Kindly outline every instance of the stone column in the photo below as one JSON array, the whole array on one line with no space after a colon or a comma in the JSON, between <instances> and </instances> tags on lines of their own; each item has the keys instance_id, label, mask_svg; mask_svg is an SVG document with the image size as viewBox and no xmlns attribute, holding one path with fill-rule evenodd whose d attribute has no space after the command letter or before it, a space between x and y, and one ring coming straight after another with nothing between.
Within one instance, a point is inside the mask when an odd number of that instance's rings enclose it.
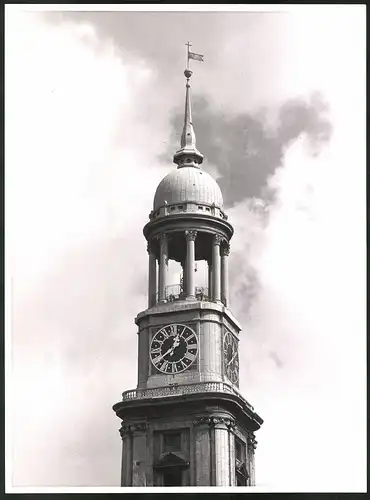
<instances>
[{"instance_id":1,"label":"stone column","mask_svg":"<svg viewBox=\"0 0 370 500\"><path fill-rule=\"evenodd\" d=\"M215 301L221 301L221 286L220 257L220 245L223 237L219 235L215 235L213 241L212 254L213 252L212 259L212 277L213 287L212 285L213 299Z\"/></svg>"},{"instance_id":2,"label":"stone column","mask_svg":"<svg viewBox=\"0 0 370 500\"><path fill-rule=\"evenodd\" d=\"M215 434L215 458L216 486L230 486L230 460L229 437L229 433L228 424L230 419L227 419L219 417L213 417L214 430Z\"/></svg>"},{"instance_id":3,"label":"stone column","mask_svg":"<svg viewBox=\"0 0 370 500\"><path fill-rule=\"evenodd\" d=\"M156 295L157 291L157 266L156 257L154 251L150 242L148 242L147 250L149 255L149 259L148 282L148 308L153 307L156 303L157 299Z\"/></svg>"},{"instance_id":4,"label":"stone column","mask_svg":"<svg viewBox=\"0 0 370 500\"><path fill-rule=\"evenodd\" d=\"M132 486L132 434L129 426L122 425L119 431L122 439L122 454L121 477L121 486Z\"/></svg>"},{"instance_id":5,"label":"stone column","mask_svg":"<svg viewBox=\"0 0 370 500\"><path fill-rule=\"evenodd\" d=\"M221 247L221 299L225 306L229 306L229 298L228 275L228 258L230 250L229 244Z\"/></svg>"},{"instance_id":6,"label":"stone column","mask_svg":"<svg viewBox=\"0 0 370 500\"><path fill-rule=\"evenodd\" d=\"M186 299L195 299L195 240L197 235L197 231L193 230L186 230L185 235L187 244L186 265L186 287L185 291L186 295Z\"/></svg>"},{"instance_id":7,"label":"stone column","mask_svg":"<svg viewBox=\"0 0 370 500\"><path fill-rule=\"evenodd\" d=\"M208 417L198 417L193 421L195 441L195 486L212 486L211 455L210 426L212 423L212 419Z\"/></svg>"},{"instance_id":8,"label":"stone column","mask_svg":"<svg viewBox=\"0 0 370 500\"><path fill-rule=\"evenodd\" d=\"M138 423L130 426L133 434L132 435L133 448L132 459L132 486L146 486L146 462L147 448L146 423Z\"/></svg>"},{"instance_id":9,"label":"stone column","mask_svg":"<svg viewBox=\"0 0 370 500\"><path fill-rule=\"evenodd\" d=\"M212 300L213 296L212 287L212 263L210 259L208 262L208 296L209 300Z\"/></svg>"},{"instance_id":10,"label":"stone column","mask_svg":"<svg viewBox=\"0 0 370 500\"><path fill-rule=\"evenodd\" d=\"M164 232L160 236L160 248L159 271L159 302L166 302L166 295L165 297L167 281L168 259L168 241L167 236Z\"/></svg>"}]
</instances>

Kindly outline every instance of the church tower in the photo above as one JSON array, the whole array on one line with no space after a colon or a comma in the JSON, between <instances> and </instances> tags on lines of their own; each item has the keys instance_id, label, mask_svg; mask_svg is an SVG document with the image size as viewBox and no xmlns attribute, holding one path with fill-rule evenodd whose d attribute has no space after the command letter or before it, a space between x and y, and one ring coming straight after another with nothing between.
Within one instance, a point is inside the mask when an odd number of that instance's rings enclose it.
<instances>
[{"instance_id":1,"label":"church tower","mask_svg":"<svg viewBox=\"0 0 370 500\"><path fill-rule=\"evenodd\" d=\"M255 484L254 456L256 445L254 434L264 422L239 391L239 336L242 328L230 310L228 287L228 259L233 229L224 210L222 193L216 181L202 169L203 155L197 150L191 114L190 83L192 72L187 68L184 73L186 78L185 116L180 148L174 155L175 168L160 182L155 193L153 207L143 231L148 244L148 308L137 315L135 322L138 328L138 388L123 392L122 399L112 407L122 422L120 433L123 440L121 486L250 486ZM182 265L183 278L178 285L168 284L168 265L172 260ZM208 269L208 282L203 288L195 285L196 261L206 261Z\"/></svg>"}]
</instances>

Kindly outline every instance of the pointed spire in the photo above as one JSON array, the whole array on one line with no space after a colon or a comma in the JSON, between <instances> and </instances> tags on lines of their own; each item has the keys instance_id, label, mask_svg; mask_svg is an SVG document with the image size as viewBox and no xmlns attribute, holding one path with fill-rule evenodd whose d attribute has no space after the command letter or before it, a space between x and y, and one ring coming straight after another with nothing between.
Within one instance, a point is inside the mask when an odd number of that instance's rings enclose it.
<instances>
[{"instance_id":1,"label":"pointed spire","mask_svg":"<svg viewBox=\"0 0 370 500\"><path fill-rule=\"evenodd\" d=\"M190 86L189 82L192 72L188 67L184 72L186 79L186 88L185 111L183 132L181 138L180 149L174 154L174 162L178 165L178 169L185 166L192 166L198 168L203 160L203 156L196 148L196 139L192 121L190 91Z\"/></svg>"}]
</instances>

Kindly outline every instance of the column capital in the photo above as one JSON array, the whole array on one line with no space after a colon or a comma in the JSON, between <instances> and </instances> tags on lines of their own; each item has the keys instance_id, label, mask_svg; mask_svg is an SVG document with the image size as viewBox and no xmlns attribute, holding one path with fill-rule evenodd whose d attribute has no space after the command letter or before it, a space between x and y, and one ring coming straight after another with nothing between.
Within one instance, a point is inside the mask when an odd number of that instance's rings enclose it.
<instances>
[{"instance_id":1,"label":"column capital","mask_svg":"<svg viewBox=\"0 0 370 500\"><path fill-rule=\"evenodd\" d=\"M226 417L210 416L197 416L193 421L193 425L195 426L202 425L206 425L210 427L226 428L232 430L236 425L236 423L234 419Z\"/></svg>"},{"instance_id":2,"label":"column capital","mask_svg":"<svg viewBox=\"0 0 370 500\"><path fill-rule=\"evenodd\" d=\"M147 424L144 422L139 422L141 423L136 423L131 425L130 428L131 431L134 432L142 432L146 431L147 427Z\"/></svg>"},{"instance_id":3,"label":"column capital","mask_svg":"<svg viewBox=\"0 0 370 500\"><path fill-rule=\"evenodd\" d=\"M225 245L221 246L221 256L224 257L225 257L229 256L230 252L230 244L227 242Z\"/></svg>"},{"instance_id":4,"label":"column capital","mask_svg":"<svg viewBox=\"0 0 370 500\"><path fill-rule=\"evenodd\" d=\"M160 242L165 242L170 240L170 236L165 232L161 232L156 234L152 237L153 241L154 239Z\"/></svg>"},{"instance_id":5,"label":"column capital","mask_svg":"<svg viewBox=\"0 0 370 500\"><path fill-rule=\"evenodd\" d=\"M197 416L193 421L193 425L195 426L204 425L209 426L213 425L213 422L212 417L202 416Z\"/></svg>"},{"instance_id":6,"label":"column capital","mask_svg":"<svg viewBox=\"0 0 370 500\"><path fill-rule=\"evenodd\" d=\"M186 230L185 232L185 236L187 241L195 241L195 240L197 236L197 231L195 230Z\"/></svg>"},{"instance_id":7,"label":"column capital","mask_svg":"<svg viewBox=\"0 0 370 500\"><path fill-rule=\"evenodd\" d=\"M124 425L123 423L120 429L119 428L119 432L120 434L122 439L131 432L131 429L129 425Z\"/></svg>"},{"instance_id":8,"label":"column capital","mask_svg":"<svg viewBox=\"0 0 370 500\"><path fill-rule=\"evenodd\" d=\"M235 426L235 422L233 419L226 417L212 417L213 425L214 427L227 429L227 430Z\"/></svg>"},{"instance_id":9,"label":"column capital","mask_svg":"<svg viewBox=\"0 0 370 500\"><path fill-rule=\"evenodd\" d=\"M147 253L150 255L154 253L153 245L153 241L151 240L150 239L147 243Z\"/></svg>"},{"instance_id":10,"label":"column capital","mask_svg":"<svg viewBox=\"0 0 370 500\"><path fill-rule=\"evenodd\" d=\"M222 238L224 237L218 234L215 234L213 239L214 245L220 245L224 238Z\"/></svg>"},{"instance_id":11,"label":"column capital","mask_svg":"<svg viewBox=\"0 0 370 500\"><path fill-rule=\"evenodd\" d=\"M247 444L249 448L250 448L253 453L256 448L258 443L255 438L253 434L249 434L247 437Z\"/></svg>"}]
</instances>

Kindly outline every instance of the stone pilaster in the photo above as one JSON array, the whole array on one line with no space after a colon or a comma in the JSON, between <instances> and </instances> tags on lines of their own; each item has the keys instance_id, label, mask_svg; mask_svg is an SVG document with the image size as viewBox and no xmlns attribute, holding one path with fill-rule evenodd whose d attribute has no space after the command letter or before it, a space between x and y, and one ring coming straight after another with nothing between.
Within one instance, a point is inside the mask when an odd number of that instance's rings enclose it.
<instances>
[{"instance_id":1,"label":"stone pilaster","mask_svg":"<svg viewBox=\"0 0 370 500\"><path fill-rule=\"evenodd\" d=\"M257 446L257 441L256 441L253 433L249 433L247 439L247 452L248 470L250 477L250 486L255 486L255 450Z\"/></svg>"},{"instance_id":2,"label":"stone pilaster","mask_svg":"<svg viewBox=\"0 0 370 500\"><path fill-rule=\"evenodd\" d=\"M146 433L147 427L145 423L137 423L131 425L130 428L132 433L133 449L132 460L133 458L132 467L133 472L132 475L132 486L146 486L146 481L147 441L147 437Z\"/></svg>"},{"instance_id":3,"label":"stone pilaster","mask_svg":"<svg viewBox=\"0 0 370 500\"><path fill-rule=\"evenodd\" d=\"M215 468L216 486L230 486L230 458L229 435L229 427L231 424L231 419L220 417L213 417L213 421L215 438Z\"/></svg>"},{"instance_id":4,"label":"stone pilaster","mask_svg":"<svg viewBox=\"0 0 370 500\"><path fill-rule=\"evenodd\" d=\"M236 425L235 421L233 419L229 419L229 421L227 424L228 430L229 430L228 434L229 448L230 452L229 461L229 471L230 478L229 485L232 486L236 486L236 481L235 458L235 440L234 429Z\"/></svg>"},{"instance_id":5,"label":"stone pilaster","mask_svg":"<svg viewBox=\"0 0 370 500\"><path fill-rule=\"evenodd\" d=\"M196 486L208 486L212 485L212 474L211 451L211 425L213 425L212 419L208 417L198 417L193 421L195 441L195 482Z\"/></svg>"},{"instance_id":6,"label":"stone pilaster","mask_svg":"<svg viewBox=\"0 0 370 500\"><path fill-rule=\"evenodd\" d=\"M132 435L130 427L125 425L122 425L119 431L122 439L122 457L121 480L121 486L132 486Z\"/></svg>"}]
</instances>

